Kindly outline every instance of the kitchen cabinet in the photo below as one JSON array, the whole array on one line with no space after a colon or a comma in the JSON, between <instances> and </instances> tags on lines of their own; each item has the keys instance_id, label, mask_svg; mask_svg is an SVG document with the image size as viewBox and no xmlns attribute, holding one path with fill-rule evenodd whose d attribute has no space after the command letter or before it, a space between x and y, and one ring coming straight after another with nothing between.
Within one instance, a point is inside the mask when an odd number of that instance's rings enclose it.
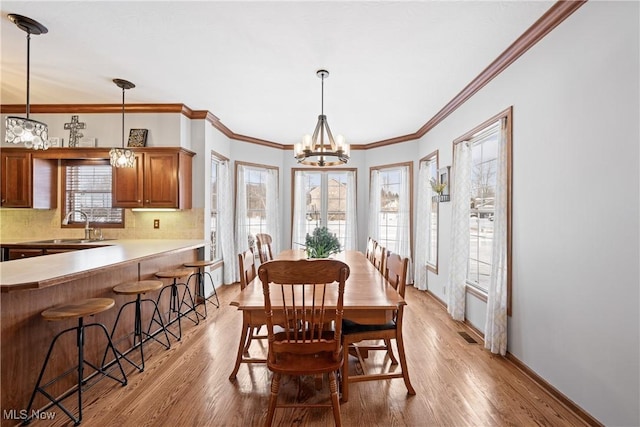
<instances>
[{"instance_id":1,"label":"kitchen cabinet","mask_svg":"<svg viewBox=\"0 0 640 427\"><path fill-rule=\"evenodd\" d=\"M179 148L152 147L154 148L135 148L136 159L134 168L113 168L112 189L112 206L124 208L165 208L188 209L192 208L192 158L195 153Z\"/></svg>"},{"instance_id":2,"label":"kitchen cabinet","mask_svg":"<svg viewBox=\"0 0 640 427\"><path fill-rule=\"evenodd\" d=\"M44 249L9 249L9 254L8 259L11 260L19 259L44 255Z\"/></svg>"},{"instance_id":3,"label":"kitchen cabinet","mask_svg":"<svg viewBox=\"0 0 640 427\"><path fill-rule=\"evenodd\" d=\"M17 149L3 149L0 155L2 168L0 177L1 185L1 198L0 202L2 207L21 208L52 209L56 207L57 201L57 159L34 157L31 150Z\"/></svg>"}]
</instances>

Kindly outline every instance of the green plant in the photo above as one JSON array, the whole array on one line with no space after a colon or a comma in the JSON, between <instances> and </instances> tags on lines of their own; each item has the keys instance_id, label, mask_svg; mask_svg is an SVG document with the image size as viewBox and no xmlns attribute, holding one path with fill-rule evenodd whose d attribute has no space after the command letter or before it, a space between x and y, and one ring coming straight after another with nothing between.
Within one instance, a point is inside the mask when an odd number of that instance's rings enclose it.
<instances>
[{"instance_id":1,"label":"green plant","mask_svg":"<svg viewBox=\"0 0 640 427\"><path fill-rule=\"evenodd\" d=\"M430 179L430 184L434 192L435 192L440 195L441 195L444 190L445 189L447 184L445 183L440 183L438 182L433 178Z\"/></svg>"},{"instance_id":2,"label":"green plant","mask_svg":"<svg viewBox=\"0 0 640 427\"><path fill-rule=\"evenodd\" d=\"M316 227L312 235L307 233L305 242L307 255L310 258L327 258L329 255L337 253L341 251L341 246L339 241L335 234L331 233L326 227Z\"/></svg>"}]
</instances>

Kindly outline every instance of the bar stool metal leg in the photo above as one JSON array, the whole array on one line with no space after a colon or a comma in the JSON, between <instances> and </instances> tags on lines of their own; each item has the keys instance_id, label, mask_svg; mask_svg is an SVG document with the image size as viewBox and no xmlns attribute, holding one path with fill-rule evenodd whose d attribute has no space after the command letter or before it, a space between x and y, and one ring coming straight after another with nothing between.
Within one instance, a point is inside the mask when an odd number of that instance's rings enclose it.
<instances>
[{"instance_id":1,"label":"bar stool metal leg","mask_svg":"<svg viewBox=\"0 0 640 427\"><path fill-rule=\"evenodd\" d=\"M36 395L39 392L47 398L51 403L59 408L73 421L76 426L80 424L82 420L82 387L86 382L84 375L84 364L88 365L98 373L113 379L124 386L127 385L126 375L117 357L115 348L105 327L100 323L92 323L84 326L83 317L78 317L78 326L66 329L56 335L53 340L50 346L46 356L35 387L26 410L27 415L31 413L31 409ZM52 352L58 338L66 333L76 330L76 341L78 348L78 366L67 371L45 384L41 385L42 380ZM103 330L108 341L107 350L111 348L123 379L117 378L106 371L104 366L99 368L88 361L84 359L84 329L95 326ZM46 388L74 370L77 370L77 387L63 393L60 397L56 398L46 391ZM74 416L61 402L72 395L77 392L78 394L78 417ZM27 425L32 421L30 417L23 421L23 425Z\"/></svg>"}]
</instances>

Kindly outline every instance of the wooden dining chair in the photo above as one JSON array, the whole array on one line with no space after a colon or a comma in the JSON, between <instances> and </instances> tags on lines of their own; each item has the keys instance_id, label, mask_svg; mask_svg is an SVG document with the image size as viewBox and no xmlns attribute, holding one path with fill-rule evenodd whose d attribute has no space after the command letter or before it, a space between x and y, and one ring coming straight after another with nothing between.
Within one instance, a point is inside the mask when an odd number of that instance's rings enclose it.
<instances>
[{"instance_id":1,"label":"wooden dining chair","mask_svg":"<svg viewBox=\"0 0 640 427\"><path fill-rule=\"evenodd\" d=\"M341 334L343 307L343 298L345 283L350 271L348 265L341 261L329 259L277 260L267 262L259 267L258 274L263 286L265 302L265 311L269 343L267 367L273 373L268 411L265 426L271 426L276 408L289 407L332 407L336 426L341 426L340 408L336 375L343 363L343 356ZM327 374L329 378L331 404L313 404L298 402L291 404L278 404L278 395L282 375L294 376Z\"/></svg>"},{"instance_id":2,"label":"wooden dining chair","mask_svg":"<svg viewBox=\"0 0 640 427\"><path fill-rule=\"evenodd\" d=\"M402 335L403 305L399 305L393 320L388 323L379 325L362 325L346 319L343 320L343 347L346 353L341 371L342 377L342 402L348 401L349 382L364 381L399 378L403 378L409 395L415 395L415 391L410 382ZM392 365L396 365L398 362L393 355L391 344L391 340L396 340L401 372L375 373L370 374L366 372L350 380L348 358L349 350L353 347L363 370L366 370L362 354L366 354L371 350L385 350L389 355ZM408 265L408 258L403 258L394 253L387 256L385 263L385 278L404 299L405 293L405 284ZM385 345L355 345L356 343L367 340L382 340Z\"/></svg>"},{"instance_id":3,"label":"wooden dining chair","mask_svg":"<svg viewBox=\"0 0 640 427\"><path fill-rule=\"evenodd\" d=\"M248 250L238 255L240 275L240 280L241 290L244 290L245 288L257 275L254 253L252 249L248 249ZM267 335L263 334L259 334L260 330L264 324L251 324L246 326L247 330L247 335L246 342L243 353L248 356L250 347L252 340L259 339L266 339Z\"/></svg>"},{"instance_id":4,"label":"wooden dining chair","mask_svg":"<svg viewBox=\"0 0 640 427\"><path fill-rule=\"evenodd\" d=\"M369 237L367 243L365 255L367 259L371 262L373 262L373 257L375 249L377 243L373 238Z\"/></svg>"},{"instance_id":5,"label":"wooden dining chair","mask_svg":"<svg viewBox=\"0 0 640 427\"><path fill-rule=\"evenodd\" d=\"M373 264L380 273L384 274L384 264L386 253L385 247L377 243L374 249L373 258Z\"/></svg>"},{"instance_id":6,"label":"wooden dining chair","mask_svg":"<svg viewBox=\"0 0 640 427\"><path fill-rule=\"evenodd\" d=\"M257 247L260 263L264 263L270 260L273 260L272 246L272 238L269 234L263 233L257 233L256 236Z\"/></svg>"}]
</instances>

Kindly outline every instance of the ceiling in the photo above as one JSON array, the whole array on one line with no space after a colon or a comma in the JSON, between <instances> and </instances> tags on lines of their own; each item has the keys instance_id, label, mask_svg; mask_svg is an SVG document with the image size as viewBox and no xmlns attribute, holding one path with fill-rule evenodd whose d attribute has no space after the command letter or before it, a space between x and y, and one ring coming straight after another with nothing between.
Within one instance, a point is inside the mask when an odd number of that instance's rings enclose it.
<instances>
[{"instance_id":1,"label":"ceiling","mask_svg":"<svg viewBox=\"0 0 640 427\"><path fill-rule=\"evenodd\" d=\"M443 107L553 5L554 1L297 1L293 2L273 1L127 1L1 1L1 104L24 104L26 100L26 35L6 17L10 12L33 18L48 28L48 34L31 36L30 104L120 104L122 91L112 81L113 77L129 80L137 85L126 93L126 103L180 103L194 110L208 110L234 133L288 145L299 141L303 134L313 132L321 106L321 82L315 71L325 67L331 74L325 82L324 110L333 133L344 135L348 143L365 144L414 133Z\"/></svg>"}]
</instances>

